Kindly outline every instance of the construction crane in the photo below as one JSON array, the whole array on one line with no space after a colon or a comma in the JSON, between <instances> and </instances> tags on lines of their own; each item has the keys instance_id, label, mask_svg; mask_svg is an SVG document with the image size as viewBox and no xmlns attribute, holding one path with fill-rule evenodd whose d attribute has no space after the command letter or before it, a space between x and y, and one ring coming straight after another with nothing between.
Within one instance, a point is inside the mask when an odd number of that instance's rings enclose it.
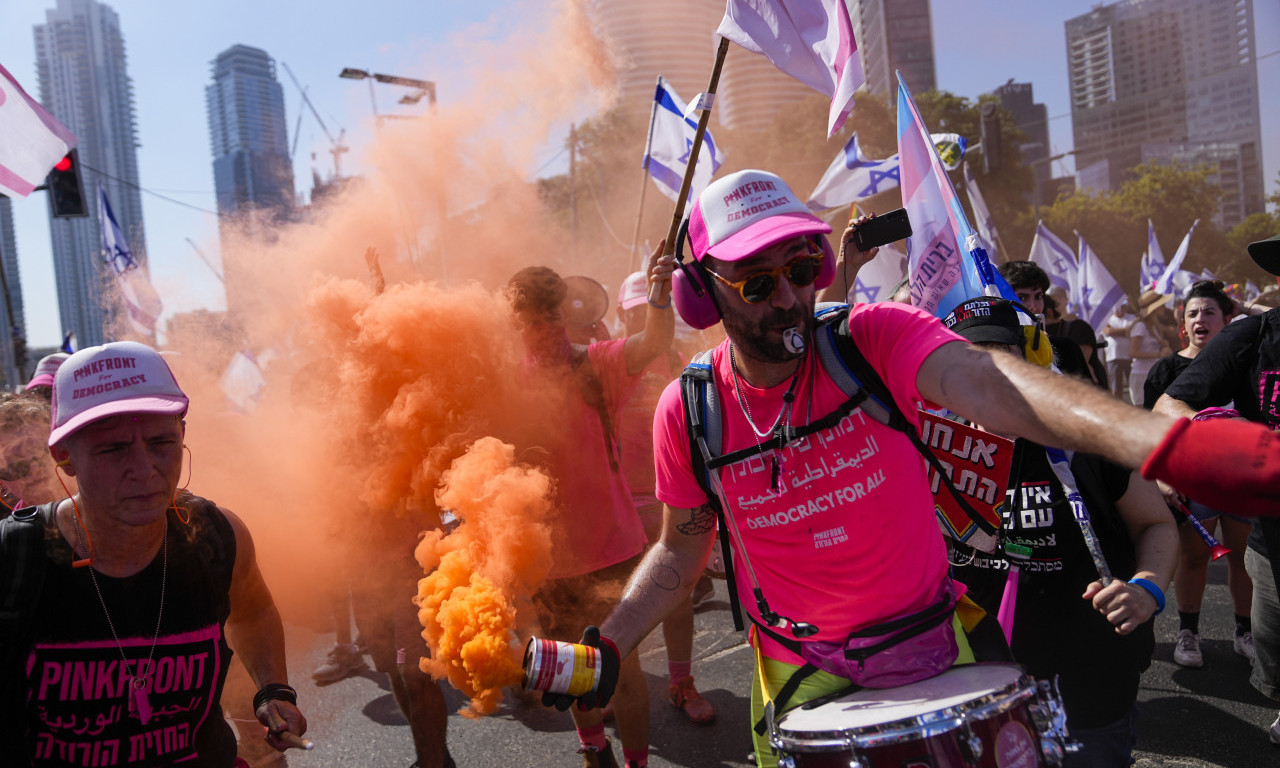
<instances>
[{"instance_id":1,"label":"construction crane","mask_svg":"<svg viewBox=\"0 0 1280 768\"><path fill-rule=\"evenodd\" d=\"M336 140L330 132L302 86L286 62L280 61L283 67L301 94L304 102L313 114L332 146L330 152L333 156L335 173L335 178L342 178L340 167L340 158L342 154L348 152L349 148L342 142L345 136L345 129L341 129Z\"/></svg>"}]
</instances>

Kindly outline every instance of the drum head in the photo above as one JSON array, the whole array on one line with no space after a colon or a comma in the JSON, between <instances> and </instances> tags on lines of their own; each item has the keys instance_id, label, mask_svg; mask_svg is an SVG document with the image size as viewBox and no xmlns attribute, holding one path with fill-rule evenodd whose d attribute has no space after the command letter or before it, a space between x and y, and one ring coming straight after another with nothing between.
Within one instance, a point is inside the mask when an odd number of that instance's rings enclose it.
<instances>
[{"instance_id":1,"label":"drum head","mask_svg":"<svg viewBox=\"0 0 1280 768\"><path fill-rule=\"evenodd\" d=\"M857 731L891 723L931 720L947 714L963 712L968 704L1016 688L1024 673L1019 666L1009 664L974 664L955 667L932 678L908 685L889 689L864 689L839 699L810 708L802 706L788 711L779 719L777 729L780 736L806 738L818 733L842 733L856 736Z\"/></svg>"}]
</instances>

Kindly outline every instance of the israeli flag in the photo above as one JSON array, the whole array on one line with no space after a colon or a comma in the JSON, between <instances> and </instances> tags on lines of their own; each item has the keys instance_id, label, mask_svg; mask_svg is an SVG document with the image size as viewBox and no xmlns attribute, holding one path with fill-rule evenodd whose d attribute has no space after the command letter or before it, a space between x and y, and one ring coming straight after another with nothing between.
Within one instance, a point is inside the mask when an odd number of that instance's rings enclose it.
<instances>
[{"instance_id":1,"label":"israeli flag","mask_svg":"<svg viewBox=\"0 0 1280 768\"><path fill-rule=\"evenodd\" d=\"M1125 297L1124 291L1103 264L1097 255L1077 232L1079 247L1079 270L1077 282L1077 293L1072 297L1079 317L1087 322L1095 329L1100 329Z\"/></svg>"},{"instance_id":2,"label":"israeli flag","mask_svg":"<svg viewBox=\"0 0 1280 768\"><path fill-rule=\"evenodd\" d=\"M890 292L902 279L906 273L907 263L906 256L886 246L881 246L873 259L858 270L854 283L849 289L846 299L847 303L871 303L890 300Z\"/></svg>"},{"instance_id":3,"label":"israeli flag","mask_svg":"<svg viewBox=\"0 0 1280 768\"><path fill-rule=\"evenodd\" d=\"M1075 284L1079 270L1077 259L1070 247L1045 226L1042 222L1038 222L1030 253L1029 260L1041 267L1047 274L1052 286L1059 287L1066 291L1068 297L1075 297Z\"/></svg>"},{"instance_id":4,"label":"israeli flag","mask_svg":"<svg viewBox=\"0 0 1280 768\"><path fill-rule=\"evenodd\" d=\"M1172 260L1168 265L1155 285L1154 290L1163 295L1170 295L1176 293L1175 279L1182 271L1182 265L1187 255L1191 238L1200 220L1196 219L1192 226L1180 244Z\"/></svg>"},{"instance_id":5,"label":"israeli flag","mask_svg":"<svg viewBox=\"0 0 1280 768\"><path fill-rule=\"evenodd\" d=\"M856 131L831 164L813 192L807 206L815 212L846 206L884 191L899 188L900 182L898 154L882 160L873 160L866 157L859 146Z\"/></svg>"},{"instance_id":6,"label":"israeli flag","mask_svg":"<svg viewBox=\"0 0 1280 768\"><path fill-rule=\"evenodd\" d=\"M162 301L152 285L146 271L137 261L128 245L110 206L104 187L98 184L98 217L101 229L102 258L114 273L130 326L133 332L146 339L153 339L155 332L156 322L163 309Z\"/></svg>"},{"instance_id":7,"label":"israeli flag","mask_svg":"<svg viewBox=\"0 0 1280 768\"><path fill-rule=\"evenodd\" d=\"M643 165L646 171L663 194L673 200L677 199L690 156L698 122L694 117L685 117L686 105L661 75L656 88L654 107ZM694 200L708 184L724 160L709 130L704 135L697 165L690 187L689 198Z\"/></svg>"},{"instance_id":8,"label":"israeli flag","mask_svg":"<svg viewBox=\"0 0 1280 768\"><path fill-rule=\"evenodd\" d=\"M1140 277L1142 291L1152 288L1163 274L1166 268L1166 264L1154 230L1153 224L1149 218L1148 247L1142 258Z\"/></svg>"}]
</instances>

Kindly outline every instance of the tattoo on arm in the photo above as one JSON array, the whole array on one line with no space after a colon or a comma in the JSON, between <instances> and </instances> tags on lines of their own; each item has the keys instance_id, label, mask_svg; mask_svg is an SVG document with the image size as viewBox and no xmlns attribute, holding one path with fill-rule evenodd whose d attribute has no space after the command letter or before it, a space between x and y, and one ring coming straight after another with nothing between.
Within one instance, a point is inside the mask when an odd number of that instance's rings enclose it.
<instances>
[{"instance_id":1,"label":"tattoo on arm","mask_svg":"<svg viewBox=\"0 0 1280 768\"><path fill-rule=\"evenodd\" d=\"M676 530L683 534L692 536L705 534L713 530L716 524L716 514L708 503L691 511L690 520L676 525Z\"/></svg>"}]
</instances>

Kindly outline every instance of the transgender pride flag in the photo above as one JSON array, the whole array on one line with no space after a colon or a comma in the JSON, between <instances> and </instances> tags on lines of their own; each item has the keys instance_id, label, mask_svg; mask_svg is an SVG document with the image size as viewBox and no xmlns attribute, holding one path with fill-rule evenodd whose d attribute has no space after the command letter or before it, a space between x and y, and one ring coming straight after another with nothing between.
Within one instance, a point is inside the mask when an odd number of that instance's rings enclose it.
<instances>
[{"instance_id":1,"label":"transgender pride flag","mask_svg":"<svg viewBox=\"0 0 1280 768\"><path fill-rule=\"evenodd\" d=\"M992 267L975 231L968 222L960 202L904 80L898 72L899 89L898 108L898 141L902 198L914 232L908 240L908 272L912 304L942 318L965 300L984 295L1014 297L1007 284Z\"/></svg>"}]
</instances>

